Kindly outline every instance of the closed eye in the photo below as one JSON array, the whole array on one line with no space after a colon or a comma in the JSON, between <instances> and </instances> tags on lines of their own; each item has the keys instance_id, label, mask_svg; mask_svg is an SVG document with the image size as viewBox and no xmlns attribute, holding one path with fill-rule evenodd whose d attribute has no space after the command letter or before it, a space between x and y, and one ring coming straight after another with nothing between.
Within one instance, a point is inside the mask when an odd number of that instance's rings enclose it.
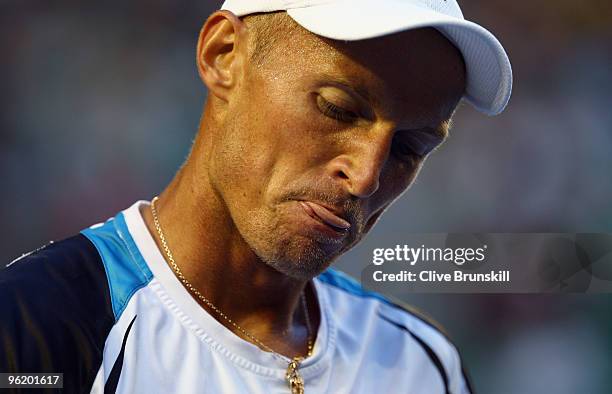
<instances>
[{"instance_id":1,"label":"closed eye","mask_svg":"<svg viewBox=\"0 0 612 394\"><path fill-rule=\"evenodd\" d=\"M392 150L397 158L403 161L409 161L413 159L422 159L426 154L419 152L419 148L412 145L412 144L400 141L394 142Z\"/></svg>"},{"instance_id":2,"label":"closed eye","mask_svg":"<svg viewBox=\"0 0 612 394\"><path fill-rule=\"evenodd\" d=\"M441 144L442 140L428 133L417 131L403 131L395 135L392 149L395 155L401 160L423 159L437 147Z\"/></svg>"},{"instance_id":3,"label":"closed eye","mask_svg":"<svg viewBox=\"0 0 612 394\"><path fill-rule=\"evenodd\" d=\"M317 98L317 104L321 112L326 116L341 122L347 123L351 123L358 119L359 115L352 111L343 108L337 105L330 102L319 95Z\"/></svg>"}]
</instances>

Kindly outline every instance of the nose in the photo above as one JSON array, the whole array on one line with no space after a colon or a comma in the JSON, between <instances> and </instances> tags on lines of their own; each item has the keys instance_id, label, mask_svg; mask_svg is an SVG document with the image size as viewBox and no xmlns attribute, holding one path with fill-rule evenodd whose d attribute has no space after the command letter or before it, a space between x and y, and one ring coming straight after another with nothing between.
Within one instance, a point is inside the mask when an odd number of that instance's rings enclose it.
<instances>
[{"instance_id":1,"label":"nose","mask_svg":"<svg viewBox=\"0 0 612 394\"><path fill-rule=\"evenodd\" d=\"M345 189L350 194L359 198L367 198L374 194L379 188L381 174L389 157L393 136L392 131L371 132L363 136L352 138L351 141L345 142L346 146L342 153L333 159L330 163L330 169L334 178L338 179Z\"/></svg>"}]
</instances>

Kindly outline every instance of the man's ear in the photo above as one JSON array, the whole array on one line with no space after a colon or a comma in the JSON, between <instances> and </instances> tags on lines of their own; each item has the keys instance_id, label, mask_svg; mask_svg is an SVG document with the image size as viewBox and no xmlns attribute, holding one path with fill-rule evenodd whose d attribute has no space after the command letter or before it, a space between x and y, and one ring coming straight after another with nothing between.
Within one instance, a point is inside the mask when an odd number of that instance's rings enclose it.
<instances>
[{"instance_id":1,"label":"man's ear","mask_svg":"<svg viewBox=\"0 0 612 394\"><path fill-rule=\"evenodd\" d=\"M232 13L224 10L216 12L209 16L200 33L197 48L197 64L199 75L210 92L223 101L227 101L231 91L241 77L242 67L246 53L246 27L242 21Z\"/></svg>"}]
</instances>

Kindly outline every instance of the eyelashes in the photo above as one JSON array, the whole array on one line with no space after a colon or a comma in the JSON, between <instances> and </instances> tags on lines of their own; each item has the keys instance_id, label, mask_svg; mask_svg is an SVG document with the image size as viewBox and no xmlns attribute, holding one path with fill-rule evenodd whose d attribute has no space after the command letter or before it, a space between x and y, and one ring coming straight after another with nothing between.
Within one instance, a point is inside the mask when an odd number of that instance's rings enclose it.
<instances>
[{"instance_id":1,"label":"eyelashes","mask_svg":"<svg viewBox=\"0 0 612 394\"><path fill-rule=\"evenodd\" d=\"M396 134L393 143L393 149L395 154L401 159L407 160L408 158L413 159L423 159L438 147L443 141L424 132L415 130L413 131L406 131Z\"/></svg>"},{"instance_id":2,"label":"eyelashes","mask_svg":"<svg viewBox=\"0 0 612 394\"><path fill-rule=\"evenodd\" d=\"M426 149L423 145L419 143L415 144L406 143L401 141L394 141L392 150L397 157L401 160L407 161L414 159L422 159L429 153L429 149Z\"/></svg>"},{"instance_id":3,"label":"eyelashes","mask_svg":"<svg viewBox=\"0 0 612 394\"><path fill-rule=\"evenodd\" d=\"M317 103L321 112L328 117L344 123L351 123L357 120L359 116L355 112L348 110L336 105L325 99L321 96L317 96Z\"/></svg>"}]
</instances>

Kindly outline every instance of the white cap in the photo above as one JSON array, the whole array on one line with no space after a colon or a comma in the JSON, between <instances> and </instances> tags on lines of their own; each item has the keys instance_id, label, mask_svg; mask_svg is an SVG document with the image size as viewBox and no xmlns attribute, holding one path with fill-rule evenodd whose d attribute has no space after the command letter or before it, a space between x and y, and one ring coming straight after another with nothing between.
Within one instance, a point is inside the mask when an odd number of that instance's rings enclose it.
<instances>
[{"instance_id":1,"label":"white cap","mask_svg":"<svg viewBox=\"0 0 612 394\"><path fill-rule=\"evenodd\" d=\"M509 100L512 88L512 70L507 54L498 40L486 29L475 23L465 20L456 0L226 0L222 7L240 17L249 14L284 10L300 25L313 33L331 39L351 41L372 38L407 30L424 27L434 27L452 42L462 53L467 69L467 84L464 98L478 110L489 115L497 115L503 111Z\"/></svg>"}]
</instances>

